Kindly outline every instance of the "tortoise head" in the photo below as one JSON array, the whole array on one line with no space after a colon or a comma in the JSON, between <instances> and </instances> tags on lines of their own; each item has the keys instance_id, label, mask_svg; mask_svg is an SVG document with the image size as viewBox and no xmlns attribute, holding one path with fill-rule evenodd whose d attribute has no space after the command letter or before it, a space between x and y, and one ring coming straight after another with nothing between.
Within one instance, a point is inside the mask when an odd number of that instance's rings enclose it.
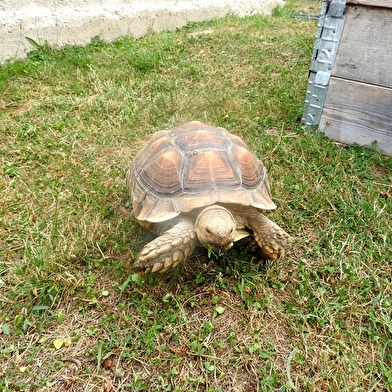
<instances>
[{"instance_id":1,"label":"tortoise head","mask_svg":"<svg viewBox=\"0 0 392 392\"><path fill-rule=\"evenodd\" d=\"M220 253L232 247L236 237L236 221L232 214L224 207L217 205L213 205L202 209L196 220L195 225L196 232L200 243L205 247L214 251L215 252Z\"/></svg>"}]
</instances>

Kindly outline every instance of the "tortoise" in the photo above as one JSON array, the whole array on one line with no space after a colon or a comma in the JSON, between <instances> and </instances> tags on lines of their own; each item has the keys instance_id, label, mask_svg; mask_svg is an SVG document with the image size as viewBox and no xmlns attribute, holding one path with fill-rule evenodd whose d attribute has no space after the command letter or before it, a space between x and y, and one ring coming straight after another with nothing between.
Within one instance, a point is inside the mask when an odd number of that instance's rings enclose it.
<instances>
[{"instance_id":1,"label":"tortoise","mask_svg":"<svg viewBox=\"0 0 392 392\"><path fill-rule=\"evenodd\" d=\"M240 137L231 134L223 128L211 126L197 121L193 121L172 129L156 132L136 156L127 173L126 180L132 200L133 215L140 225L159 236L143 247L135 263L131 267L134 272L163 272L178 265L189 257L197 246L203 246L219 254L232 247L233 242L252 234L263 257L273 260L283 257L291 241L290 236L281 228L262 213L263 210L274 210L276 206L271 199L271 194L266 170L262 163Z\"/></svg>"}]
</instances>

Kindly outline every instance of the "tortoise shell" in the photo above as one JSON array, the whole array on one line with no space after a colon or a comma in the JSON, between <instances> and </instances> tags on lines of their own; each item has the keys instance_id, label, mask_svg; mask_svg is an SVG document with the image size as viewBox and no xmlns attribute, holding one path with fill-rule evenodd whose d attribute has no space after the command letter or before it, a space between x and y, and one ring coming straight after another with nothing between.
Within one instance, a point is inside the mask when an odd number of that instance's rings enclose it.
<instances>
[{"instance_id":1,"label":"tortoise shell","mask_svg":"<svg viewBox=\"0 0 392 392\"><path fill-rule=\"evenodd\" d=\"M137 155L127 173L127 182L133 202L133 211L136 219L140 221L161 222L171 219L182 213L186 213L198 208L218 203L223 204L234 204L244 206L252 206L258 209L271 210L277 207L272 201L266 170L262 163L241 139L222 128L215 127L194 121L172 129L155 133Z\"/></svg>"}]
</instances>

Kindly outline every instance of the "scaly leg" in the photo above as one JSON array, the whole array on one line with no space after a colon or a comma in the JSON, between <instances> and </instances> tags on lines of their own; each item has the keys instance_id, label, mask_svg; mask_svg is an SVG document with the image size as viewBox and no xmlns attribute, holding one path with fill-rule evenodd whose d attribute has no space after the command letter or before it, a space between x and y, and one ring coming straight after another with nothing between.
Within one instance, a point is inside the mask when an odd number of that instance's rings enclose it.
<instances>
[{"instance_id":1,"label":"scaly leg","mask_svg":"<svg viewBox=\"0 0 392 392\"><path fill-rule=\"evenodd\" d=\"M246 217L246 226L250 228L253 232L255 240L259 247L262 255L267 258L272 260L276 260L283 257L290 246L292 239L282 228L262 214L260 213L253 213Z\"/></svg>"},{"instance_id":2,"label":"scaly leg","mask_svg":"<svg viewBox=\"0 0 392 392\"><path fill-rule=\"evenodd\" d=\"M136 272L164 272L184 261L192 254L198 244L198 240L195 231L193 222L185 220L180 220L171 228L165 231L160 230L162 234L149 243L142 249L136 262L132 265L131 269ZM158 231L153 228L152 231Z\"/></svg>"}]
</instances>

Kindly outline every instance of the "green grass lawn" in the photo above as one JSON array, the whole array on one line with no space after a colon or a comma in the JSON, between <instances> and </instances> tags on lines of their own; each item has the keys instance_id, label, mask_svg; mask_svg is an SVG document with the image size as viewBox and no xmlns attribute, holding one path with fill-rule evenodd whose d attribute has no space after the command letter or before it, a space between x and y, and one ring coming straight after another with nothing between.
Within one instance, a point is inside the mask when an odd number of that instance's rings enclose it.
<instances>
[{"instance_id":1,"label":"green grass lawn","mask_svg":"<svg viewBox=\"0 0 392 392\"><path fill-rule=\"evenodd\" d=\"M228 18L189 26L176 32L164 32L136 40L126 36L109 45L97 39L88 46L55 48L39 45L27 60L10 62L0 67L0 391L246 391L380 391L392 389L392 240L392 160L364 148L335 144L316 132L304 132L300 123L316 26L315 20L291 18L291 12L319 13L319 1L300 0L276 10L271 17ZM251 239L243 239L220 259L210 259L206 250L200 249L187 263L168 274L156 276L131 275L130 267L143 245L154 238L133 221L124 175L134 155L152 132L177 126L193 119L224 127L243 138L267 166L273 197L278 209L267 214L296 240L286 259L268 263L261 259Z\"/></svg>"}]
</instances>

